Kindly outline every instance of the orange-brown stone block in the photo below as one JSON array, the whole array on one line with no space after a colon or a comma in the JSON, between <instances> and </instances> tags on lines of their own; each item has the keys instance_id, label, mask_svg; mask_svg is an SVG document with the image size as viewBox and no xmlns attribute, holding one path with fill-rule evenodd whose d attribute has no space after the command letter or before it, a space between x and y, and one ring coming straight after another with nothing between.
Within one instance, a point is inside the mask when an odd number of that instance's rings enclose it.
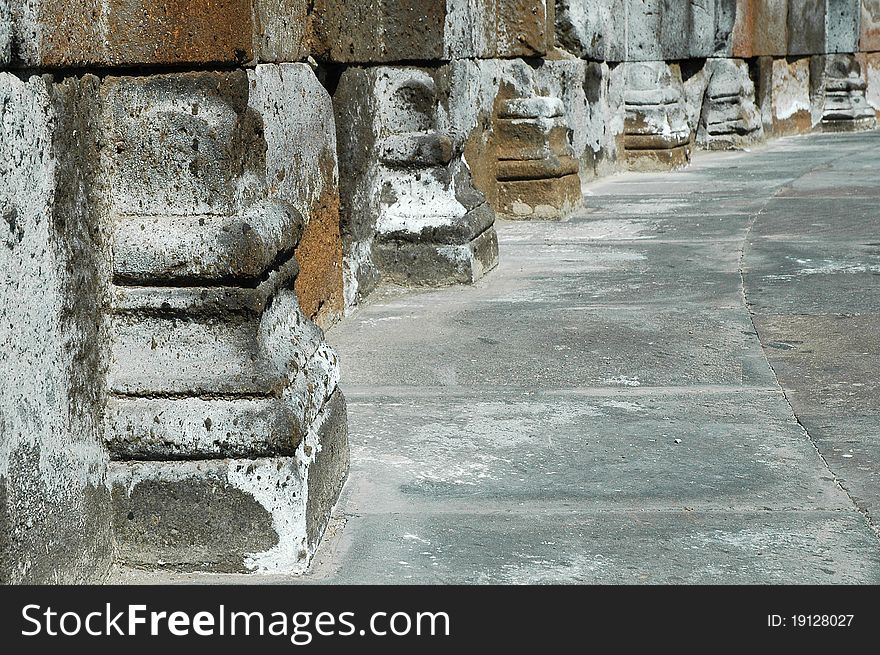
<instances>
[{"instance_id":1,"label":"orange-brown stone block","mask_svg":"<svg viewBox=\"0 0 880 655\"><path fill-rule=\"evenodd\" d=\"M307 0L64 0L10 0L9 20L11 37L10 52L12 66L48 67L222 64L233 64L254 61L295 61L304 59L307 28Z\"/></svg>"},{"instance_id":2,"label":"orange-brown stone block","mask_svg":"<svg viewBox=\"0 0 880 655\"><path fill-rule=\"evenodd\" d=\"M788 0L738 0L735 25L733 35L733 56L745 58L764 55L775 55L779 56L787 54L788 38Z\"/></svg>"}]
</instances>

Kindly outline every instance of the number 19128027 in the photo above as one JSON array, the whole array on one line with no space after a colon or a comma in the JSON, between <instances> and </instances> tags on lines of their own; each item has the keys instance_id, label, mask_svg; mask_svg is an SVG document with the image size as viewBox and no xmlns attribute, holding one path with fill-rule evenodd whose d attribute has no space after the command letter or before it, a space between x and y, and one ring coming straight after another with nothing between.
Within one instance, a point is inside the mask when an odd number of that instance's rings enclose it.
<instances>
[{"instance_id":1,"label":"number 19128027","mask_svg":"<svg viewBox=\"0 0 880 655\"><path fill-rule=\"evenodd\" d=\"M774 628L783 627L805 628L814 627L848 627L852 625L855 614L795 614L788 616L784 616L777 614L770 614L767 618L767 625Z\"/></svg>"}]
</instances>

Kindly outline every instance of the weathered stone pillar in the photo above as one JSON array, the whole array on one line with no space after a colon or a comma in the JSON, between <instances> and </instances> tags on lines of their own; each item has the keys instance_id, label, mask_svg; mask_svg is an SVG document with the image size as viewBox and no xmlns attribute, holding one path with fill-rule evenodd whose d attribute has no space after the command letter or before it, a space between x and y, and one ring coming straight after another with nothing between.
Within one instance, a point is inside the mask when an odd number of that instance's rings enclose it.
<instances>
[{"instance_id":1,"label":"weathered stone pillar","mask_svg":"<svg viewBox=\"0 0 880 655\"><path fill-rule=\"evenodd\" d=\"M207 570L301 570L309 562L347 468L344 403L336 389L339 376L336 358L298 302L295 282L300 270L295 254L308 227L310 205L299 202L303 174L326 191L335 192L334 134L330 129L318 130L291 117L330 115L330 100L306 65L262 65L249 72L172 74L140 78L108 78L102 88L108 148L105 157L112 203L114 285L110 310L111 350L107 440L113 459L114 516L123 560L131 564ZM309 486L328 490L310 496Z\"/></svg>"},{"instance_id":2,"label":"weathered stone pillar","mask_svg":"<svg viewBox=\"0 0 880 655\"><path fill-rule=\"evenodd\" d=\"M817 56L812 58L811 79L813 86L814 108L814 123L819 123L824 131L852 131L875 128L876 124L875 110L869 106L866 96L867 84L858 60L854 54L831 54Z\"/></svg>"},{"instance_id":3,"label":"weathered stone pillar","mask_svg":"<svg viewBox=\"0 0 880 655\"><path fill-rule=\"evenodd\" d=\"M691 147L691 133L685 110L682 83L678 66L671 67L662 61L627 62L625 100L626 116L624 146L628 165L631 170L647 171L682 167L689 162Z\"/></svg>"},{"instance_id":4,"label":"weathered stone pillar","mask_svg":"<svg viewBox=\"0 0 880 655\"><path fill-rule=\"evenodd\" d=\"M494 102L500 90L498 80L485 79L486 66L502 68L501 58L541 57L553 43L553 3L516 0L449 0L445 2L365 3L319 0L315 5L316 56L341 68L334 96L339 141L347 306L353 306L383 279L400 284L442 284L474 282L497 263L497 241L494 229L495 212L511 208L497 204L499 154L487 155L485 136L493 131L497 119ZM533 214L537 206L563 212L573 200L557 198L555 181L573 172L569 161L561 168L547 161L544 169L500 181L516 185L524 201L517 204ZM552 126L533 138L541 143L521 143L523 153L509 153L519 161L532 160L536 147L548 147ZM570 156L556 143L551 156ZM541 93L530 90L527 97Z\"/></svg>"},{"instance_id":5,"label":"weathered stone pillar","mask_svg":"<svg viewBox=\"0 0 880 655\"><path fill-rule=\"evenodd\" d=\"M755 103L755 87L750 77L747 63L743 60L729 59L712 59L707 62L706 72L709 77L697 135L697 143L709 149L726 149L744 147L763 138L763 127L760 113Z\"/></svg>"},{"instance_id":6,"label":"weathered stone pillar","mask_svg":"<svg viewBox=\"0 0 880 655\"><path fill-rule=\"evenodd\" d=\"M331 99L310 66L300 62L307 56L307 3L303 0L224 0L220 1L132 0L53 2L14 0L0 16L0 51L8 68L114 71L101 79L88 75L61 81L2 73L4 141L0 146L2 212L10 233L3 302L4 327L18 317L35 334L21 340L3 388L2 517L14 539L3 547L4 578L40 581L100 579L113 558L138 567L220 571L303 571L320 539L348 469L347 434L338 363L319 326L337 321L344 308L335 131ZM45 562L68 562L70 573L52 574ZM173 71L142 74L129 66L149 66L153 72L171 64ZM55 540L67 549L66 556L48 555ZM39 353L50 358L41 371L34 366ZM65 519L50 513L66 503Z\"/></svg>"},{"instance_id":7,"label":"weathered stone pillar","mask_svg":"<svg viewBox=\"0 0 880 655\"><path fill-rule=\"evenodd\" d=\"M452 135L439 124L438 114L441 101L437 90L448 85L448 68L378 67L350 67L341 77L334 100L337 116L343 190L343 228L346 240L349 303L367 294L381 278L402 284L426 284L473 283L497 262L497 242L493 225L495 216L484 197L473 189L469 169Z\"/></svg>"}]
</instances>

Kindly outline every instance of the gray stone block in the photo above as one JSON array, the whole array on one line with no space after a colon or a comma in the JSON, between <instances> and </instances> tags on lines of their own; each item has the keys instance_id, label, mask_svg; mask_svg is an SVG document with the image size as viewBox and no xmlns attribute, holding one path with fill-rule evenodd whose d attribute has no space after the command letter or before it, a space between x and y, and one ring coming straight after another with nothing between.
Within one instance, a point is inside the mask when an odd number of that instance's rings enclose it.
<instances>
[{"instance_id":1,"label":"gray stone block","mask_svg":"<svg viewBox=\"0 0 880 655\"><path fill-rule=\"evenodd\" d=\"M717 0L690 0L686 2L666 0L661 9L662 22L660 36L664 58L668 60L679 60L708 57L716 52L716 8Z\"/></svg>"},{"instance_id":2,"label":"gray stone block","mask_svg":"<svg viewBox=\"0 0 880 655\"><path fill-rule=\"evenodd\" d=\"M348 451L344 401L338 391L321 410L317 421L292 457L227 459L169 462L114 462L111 467L109 483L112 489L113 517L121 562L136 567L165 568L183 571L286 573L305 571L326 526L331 509L348 472Z\"/></svg>"},{"instance_id":3,"label":"gray stone block","mask_svg":"<svg viewBox=\"0 0 880 655\"><path fill-rule=\"evenodd\" d=\"M556 44L579 57L602 61L624 61L627 56L627 0L556 0Z\"/></svg>"},{"instance_id":4,"label":"gray stone block","mask_svg":"<svg viewBox=\"0 0 880 655\"><path fill-rule=\"evenodd\" d=\"M2 552L0 556L0 579L7 583L57 584L102 581L114 554L108 514L109 500L104 484L107 457L101 445L101 409L105 400L106 338L101 319L109 278L106 254L107 230L101 219L96 144L99 140L96 101L99 81L95 76L73 77L56 82L49 76L24 78L0 72L0 106L4 107L0 130L0 316L0 368L4 372L0 381L0 487L2 491Z\"/></svg>"},{"instance_id":5,"label":"gray stone block","mask_svg":"<svg viewBox=\"0 0 880 655\"><path fill-rule=\"evenodd\" d=\"M561 110L560 114L566 125L573 156L579 160L580 166L587 178L593 174L592 158L585 159L585 151L590 150L590 142L598 143L600 139L595 126L591 121L591 106L599 109L601 90L601 80L603 65L598 63L592 64L579 59L572 58L546 62L539 68L534 71L535 86L542 89L546 98L553 99ZM595 66L599 74L588 79L588 70L592 71L591 66Z\"/></svg>"},{"instance_id":6,"label":"gray stone block","mask_svg":"<svg viewBox=\"0 0 880 655\"><path fill-rule=\"evenodd\" d=\"M227 215L236 211L240 196L256 196L261 189L248 187L258 180L265 167L265 143L261 141L261 119L248 105L248 78L243 70L227 73L187 73L146 77L107 78L102 86L107 136L110 146L108 161L113 211L125 215Z\"/></svg>"},{"instance_id":7,"label":"gray stone block","mask_svg":"<svg viewBox=\"0 0 880 655\"><path fill-rule=\"evenodd\" d=\"M664 6L664 0L628 0L626 12L626 61L653 61L662 60L666 57L664 50L666 45L663 41Z\"/></svg>"},{"instance_id":8,"label":"gray stone block","mask_svg":"<svg viewBox=\"0 0 880 655\"><path fill-rule=\"evenodd\" d=\"M458 58L483 58L529 56L543 56L553 44L553 0L404 0L391 3L374 0L351 2L344 0L317 0L314 6L315 49L319 57L336 62L351 63L401 63L432 60L446 61Z\"/></svg>"},{"instance_id":9,"label":"gray stone block","mask_svg":"<svg viewBox=\"0 0 880 655\"><path fill-rule=\"evenodd\" d=\"M730 48L730 36L735 15L735 7L732 0L558 0L556 13L557 45L580 57L603 61L641 61L674 60L710 57L716 52L727 53Z\"/></svg>"},{"instance_id":10,"label":"gray stone block","mask_svg":"<svg viewBox=\"0 0 880 655\"><path fill-rule=\"evenodd\" d=\"M162 460L293 456L304 432L301 418L280 398L254 396L235 399L191 397L172 400L161 398L110 398L107 409L107 445L113 458L123 460Z\"/></svg>"},{"instance_id":11,"label":"gray stone block","mask_svg":"<svg viewBox=\"0 0 880 655\"><path fill-rule=\"evenodd\" d=\"M860 23L862 7L860 0L827 0L826 11L826 53L854 53L859 49Z\"/></svg>"},{"instance_id":12,"label":"gray stone block","mask_svg":"<svg viewBox=\"0 0 880 655\"><path fill-rule=\"evenodd\" d=\"M428 242L389 240L376 240L372 247L372 257L385 277L393 283L416 286L440 286L450 284L472 284L497 265L498 257L498 247L497 236L494 229L488 229L469 243L454 245L441 245Z\"/></svg>"},{"instance_id":13,"label":"gray stone block","mask_svg":"<svg viewBox=\"0 0 880 655\"><path fill-rule=\"evenodd\" d=\"M462 272L460 251L487 230L493 230L494 214L470 177L479 167L468 153L471 138L480 138L481 116L491 120L493 98L478 82L483 79L478 63L467 61L431 69L411 67L351 67L344 72L333 97L338 129L342 199L342 228L346 250L347 302L354 304L367 294L382 277L419 284L440 284L471 281L489 266L475 265L472 252L468 257L467 272ZM408 276L401 270L402 262L410 262L418 271ZM438 252L453 252L449 257L438 256ZM426 258L423 263L416 260L420 254Z\"/></svg>"},{"instance_id":14,"label":"gray stone block","mask_svg":"<svg viewBox=\"0 0 880 655\"><path fill-rule=\"evenodd\" d=\"M256 496L262 488L293 506L296 502L296 470L293 458L278 460L219 460L196 462L118 462L111 467L114 512L113 517L121 564L135 567L166 568L191 571L248 572L247 558L253 554L270 552L281 540L273 525L272 509L265 506ZM296 543L292 553L293 563L300 569L308 557L303 543Z\"/></svg>"},{"instance_id":15,"label":"gray stone block","mask_svg":"<svg viewBox=\"0 0 880 655\"><path fill-rule=\"evenodd\" d=\"M232 320L259 319L272 299L295 278L299 269L298 263L293 258L280 265L255 286L248 286L127 286L113 285L110 292L110 306L112 313L123 315L141 314L169 318L205 320L223 318Z\"/></svg>"},{"instance_id":16,"label":"gray stone block","mask_svg":"<svg viewBox=\"0 0 880 655\"><path fill-rule=\"evenodd\" d=\"M314 420L318 409L333 392L339 379L338 363L332 350L324 344L320 331L298 311L293 292L287 289L272 297L264 312L256 316L205 317L182 314L161 315L141 310L111 315L111 341L109 386L116 399L108 429L108 442L122 445L116 455L124 458L129 440L166 443L175 457L195 458L206 453L225 454L228 447L244 450L243 434L254 421L251 400L261 400L263 411L276 414L261 419L279 427L277 439L264 435L254 443L254 451L261 454L291 447ZM180 418L197 399L231 401L218 404L219 417L195 415L186 425L207 424L200 438L182 424ZM226 425L226 432L210 434L214 423ZM158 400L149 404L153 415L144 414L145 398ZM227 424L240 427L242 434L234 434ZM163 412L170 420L161 419Z\"/></svg>"},{"instance_id":17,"label":"gray stone block","mask_svg":"<svg viewBox=\"0 0 880 655\"><path fill-rule=\"evenodd\" d=\"M12 19L10 9L8 4L8 0L0 0L0 68L4 68L11 63L12 53Z\"/></svg>"},{"instance_id":18,"label":"gray stone block","mask_svg":"<svg viewBox=\"0 0 880 655\"><path fill-rule=\"evenodd\" d=\"M826 24L827 0L788 0L788 46L786 54L791 55L801 55L820 54L826 52Z\"/></svg>"},{"instance_id":19,"label":"gray stone block","mask_svg":"<svg viewBox=\"0 0 880 655\"><path fill-rule=\"evenodd\" d=\"M633 170L666 170L686 165L689 161L692 132L688 122L686 101L679 67L660 62L628 62L626 67L624 148L628 167Z\"/></svg>"},{"instance_id":20,"label":"gray stone block","mask_svg":"<svg viewBox=\"0 0 880 655\"><path fill-rule=\"evenodd\" d=\"M317 546L327 526L334 507L340 495L348 475L350 464L350 453L348 437L348 425L346 403L341 391L337 391L330 398L324 411L324 417L317 430L320 448L309 468L306 508L306 533L309 543Z\"/></svg>"},{"instance_id":21,"label":"gray stone block","mask_svg":"<svg viewBox=\"0 0 880 655\"><path fill-rule=\"evenodd\" d=\"M732 54L736 57L748 58L758 56L783 56L789 53L789 7L788 0L737 0L735 24L732 36ZM813 15L809 23L800 18L794 28L799 32L809 26L815 31L817 24Z\"/></svg>"},{"instance_id":22,"label":"gray stone block","mask_svg":"<svg viewBox=\"0 0 880 655\"><path fill-rule=\"evenodd\" d=\"M738 12L738 0L715 0L715 12L714 23L715 29L713 54L720 57L731 56L733 53L733 44L735 28Z\"/></svg>"},{"instance_id":23,"label":"gray stone block","mask_svg":"<svg viewBox=\"0 0 880 655\"><path fill-rule=\"evenodd\" d=\"M295 208L278 199L255 203L241 215L221 216L121 216L114 223L113 245L114 275L117 283L135 285L140 282L172 284L176 282L182 284L221 282L245 285L249 282L257 283L269 273L279 260L293 251L299 243L303 232L303 217Z\"/></svg>"},{"instance_id":24,"label":"gray stone block","mask_svg":"<svg viewBox=\"0 0 880 655\"><path fill-rule=\"evenodd\" d=\"M763 124L761 114L756 104L755 87L750 77L748 65L745 61L733 59L712 59L707 62L706 69L708 80L705 92L705 100L701 109L700 123L697 132L697 143L709 149L728 149L745 147L763 138Z\"/></svg>"}]
</instances>

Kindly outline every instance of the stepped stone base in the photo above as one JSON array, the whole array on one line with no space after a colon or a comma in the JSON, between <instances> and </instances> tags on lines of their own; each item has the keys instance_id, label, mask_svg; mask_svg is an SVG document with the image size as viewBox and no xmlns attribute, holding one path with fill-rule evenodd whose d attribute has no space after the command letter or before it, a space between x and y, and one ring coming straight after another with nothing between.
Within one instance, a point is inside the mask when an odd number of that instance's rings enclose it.
<instances>
[{"instance_id":1,"label":"stepped stone base","mask_svg":"<svg viewBox=\"0 0 880 655\"><path fill-rule=\"evenodd\" d=\"M373 259L381 269L385 278L394 283L408 285L439 286L451 284L472 284L498 264L498 243L496 231L493 225L468 243L460 244L444 244L396 240L381 241L373 244Z\"/></svg>"},{"instance_id":2,"label":"stepped stone base","mask_svg":"<svg viewBox=\"0 0 880 655\"><path fill-rule=\"evenodd\" d=\"M297 573L305 570L326 527L334 503L347 476L349 466L345 402L339 390L329 399L293 457L150 462L118 461L111 464L108 478L112 491L112 513L121 563L132 567L197 572Z\"/></svg>"},{"instance_id":3,"label":"stepped stone base","mask_svg":"<svg viewBox=\"0 0 880 655\"><path fill-rule=\"evenodd\" d=\"M509 220L537 219L542 220L561 220L582 203L580 175L574 174L557 178L499 181L499 216Z\"/></svg>"}]
</instances>

